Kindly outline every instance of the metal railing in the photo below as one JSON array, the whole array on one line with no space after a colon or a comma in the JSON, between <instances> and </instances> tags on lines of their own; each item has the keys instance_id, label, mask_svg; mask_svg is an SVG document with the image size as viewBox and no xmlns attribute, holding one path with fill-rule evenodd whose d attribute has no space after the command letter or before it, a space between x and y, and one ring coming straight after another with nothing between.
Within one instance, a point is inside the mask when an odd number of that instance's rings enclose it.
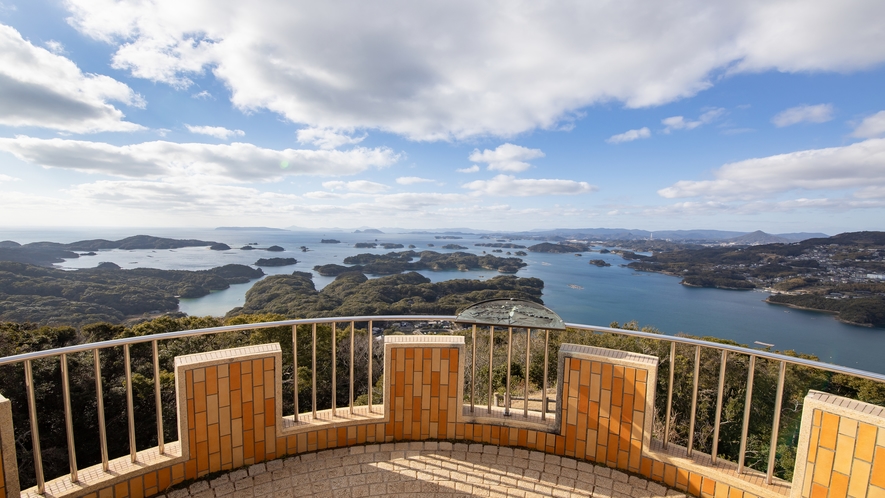
<instances>
[{"instance_id":1,"label":"metal railing","mask_svg":"<svg viewBox=\"0 0 885 498\"><path fill-rule=\"evenodd\" d=\"M453 322L454 316L424 315L403 316L370 316L305 319L235 325L124 338L15 355L0 359L0 366L23 365L37 493L45 493L45 483L38 426L38 412L32 367L34 361L58 358L61 366L61 382L71 483L78 480L77 454L75 450L68 359L71 354L91 352L94 364L96 403L102 469L108 470L109 460L100 356L101 351L116 348L123 349L130 461L137 460L131 348L141 344L151 344L158 450L161 455L165 452L160 374L159 344L180 339L291 326L294 405L293 418L297 422L300 416L298 374L299 359L298 326L311 326L311 415L317 417L317 325L331 325L331 416L337 416L337 377L338 323L349 323L349 411L353 414L355 402L355 346L356 324L367 323L368 354L367 381L368 407L372 409L374 376L385 372L373 372L373 324L381 322ZM588 335L607 334L669 344L669 359L660 363L659 368L667 367L665 415L662 443L665 450L671 442L670 438L677 354L677 345L694 348L691 407L686 449L690 457L694 449L701 357L702 350L712 350L721 355L711 456L715 465L717 459L728 355L745 355L749 360L738 460L738 473L744 472L756 361L760 358L779 366L766 476L769 483L773 479L786 368L791 365L851 376L878 382L885 382L885 375L760 350L684 337L615 328L567 323L569 331L556 334L581 333ZM525 362L523 366L523 416L529 416L529 371L534 357L542 362L542 380L537 383L541 393L541 419L546 420L548 401L547 396L550 365L551 330L516 329L511 327L507 329L504 392L504 414L512 417L511 378L513 363L514 332L525 331ZM474 414L477 404L484 400L477 398L479 331L488 330L488 393L485 412L491 414L494 382L495 352L502 352L495 347L495 327L475 326L455 331L471 339L468 347L470 375L464 377L469 386L469 411ZM532 355L533 340L544 353Z\"/></svg>"}]
</instances>

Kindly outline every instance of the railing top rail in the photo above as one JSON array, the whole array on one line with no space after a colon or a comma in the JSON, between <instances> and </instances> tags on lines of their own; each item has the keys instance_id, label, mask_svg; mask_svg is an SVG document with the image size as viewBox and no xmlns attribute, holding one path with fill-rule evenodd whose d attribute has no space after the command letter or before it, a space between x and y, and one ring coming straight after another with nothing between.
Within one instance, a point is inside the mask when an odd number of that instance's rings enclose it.
<instances>
[{"instance_id":1,"label":"railing top rail","mask_svg":"<svg viewBox=\"0 0 885 498\"><path fill-rule=\"evenodd\" d=\"M697 345L713 349L722 350L764 358L802 366L810 367L832 372L850 375L880 382L885 382L885 375L833 364L749 348L684 337L630 330L570 323L566 323L567 327L576 329L607 333L611 333L663 341L692 345Z\"/></svg>"},{"instance_id":2,"label":"railing top rail","mask_svg":"<svg viewBox=\"0 0 885 498\"><path fill-rule=\"evenodd\" d=\"M123 338L91 343L81 344L48 350L26 353L0 358L0 366L18 363L28 360L33 360L74 353L121 346L126 344L131 345L165 340L248 330L319 323L385 321L454 321L456 316L434 315L388 315L384 316L327 317L321 318L297 319L225 326L187 330Z\"/></svg>"},{"instance_id":3,"label":"railing top rail","mask_svg":"<svg viewBox=\"0 0 885 498\"><path fill-rule=\"evenodd\" d=\"M373 316L331 317L287 320L236 325L179 331L117 339L106 341L76 345L49 350L26 353L0 358L0 366L61 355L114 347L126 344L132 345L165 340L257 329L311 324L316 323L384 321L455 321L457 317L453 315L383 315ZM754 356L762 358L844 374L885 383L885 375L842 366L749 348L684 337L613 328L572 323L565 323L568 328L621 335L700 346Z\"/></svg>"}]
</instances>

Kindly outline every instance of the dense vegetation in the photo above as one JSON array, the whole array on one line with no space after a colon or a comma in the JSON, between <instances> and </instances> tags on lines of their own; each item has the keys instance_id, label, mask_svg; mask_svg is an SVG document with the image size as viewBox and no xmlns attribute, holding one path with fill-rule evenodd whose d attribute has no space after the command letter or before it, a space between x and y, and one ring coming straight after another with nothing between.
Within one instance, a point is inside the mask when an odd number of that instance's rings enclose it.
<instances>
[{"instance_id":1,"label":"dense vegetation","mask_svg":"<svg viewBox=\"0 0 885 498\"><path fill-rule=\"evenodd\" d=\"M9 261L44 266L49 266L55 263L59 263L67 259L76 259L81 255L74 251L93 251L115 249L129 250L140 249L173 249L185 247L204 246L212 246L214 242L189 239L185 240L162 238L144 235L138 235L111 242L103 239L85 240L71 243L37 242L22 245L13 241L0 241L0 261Z\"/></svg>"},{"instance_id":2,"label":"dense vegetation","mask_svg":"<svg viewBox=\"0 0 885 498\"><path fill-rule=\"evenodd\" d=\"M268 267L285 266L297 264L298 261L294 258L261 258L254 262L255 266L264 266Z\"/></svg>"},{"instance_id":3,"label":"dense vegetation","mask_svg":"<svg viewBox=\"0 0 885 498\"><path fill-rule=\"evenodd\" d=\"M275 275L258 282L247 292L244 306L230 311L227 316L235 316L239 314L274 313L289 317L309 317L418 314L454 314L461 307L484 300L502 298L513 298L540 302L544 283L538 278L519 278L511 276L500 276L487 280L460 279L434 283L427 278L415 272L370 279L360 272L343 273L320 291L316 290L310 273L295 272L291 275Z\"/></svg>"},{"instance_id":4,"label":"dense vegetation","mask_svg":"<svg viewBox=\"0 0 885 498\"><path fill-rule=\"evenodd\" d=\"M771 303L788 305L795 307L830 312L838 314L838 319L847 323L885 327L885 297L878 296L850 299L831 299L819 294L799 294L795 295L783 294L774 294L766 300Z\"/></svg>"},{"instance_id":5,"label":"dense vegetation","mask_svg":"<svg viewBox=\"0 0 885 498\"><path fill-rule=\"evenodd\" d=\"M548 253L577 253L589 251L589 247L586 244L574 242L562 242L555 244L547 242L543 242L535 245L530 246L526 249L531 252Z\"/></svg>"},{"instance_id":6,"label":"dense vegetation","mask_svg":"<svg viewBox=\"0 0 885 498\"><path fill-rule=\"evenodd\" d=\"M348 257L343 261L347 266L335 264L318 265L313 268L322 276L335 276L343 273L356 271L376 275L388 275L411 271L429 270L434 271L485 269L509 273L514 273L527 264L518 258L504 258L488 255L480 256L464 252L459 252L443 254L432 251L426 251L418 252L411 250L384 254L374 254L366 253ZM419 261L411 261L417 257Z\"/></svg>"},{"instance_id":7,"label":"dense vegetation","mask_svg":"<svg viewBox=\"0 0 885 498\"><path fill-rule=\"evenodd\" d=\"M201 297L212 291L225 289L234 283L243 283L263 276L262 270L242 265L228 265L203 271L163 270L144 268L123 270L115 265L71 271L40 267L26 264L0 261L0 320L46 324L80 325L102 321L116 323L133 316L178 311L178 297Z\"/></svg>"}]
</instances>

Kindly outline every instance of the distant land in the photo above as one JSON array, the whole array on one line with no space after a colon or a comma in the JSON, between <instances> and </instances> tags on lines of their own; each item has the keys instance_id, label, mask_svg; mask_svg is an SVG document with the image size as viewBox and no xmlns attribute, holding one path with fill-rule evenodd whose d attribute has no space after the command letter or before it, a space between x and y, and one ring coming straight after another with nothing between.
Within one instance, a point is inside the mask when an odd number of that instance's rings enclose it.
<instances>
[{"instance_id":1,"label":"distant land","mask_svg":"<svg viewBox=\"0 0 885 498\"><path fill-rule=\"evenodd\" d=\"M214 230L239 231L289 231L291 230L277 228L265 227L218 227Z\"/></svg>"},{"instance_id":2,"label":"distant land","mask_svg":"<svg viewBox=\"0 0 885 498\"><path fill-rule=\"evenodd\" d=\"M35 242L22 245L12 241L0 241L0 261L9 261L44 266L49 266L55 263L59 263L66 259L74 259L80 256L76 251L94 251L116 249L128 250L147 249L175 249L187 247L210 247L218 243L211 241L206 241L190 239L175 239L156 237L145 235L138 235L115 241L100 239L84 240L66 244L53 242Z\"/></svg>"}]
</instances>

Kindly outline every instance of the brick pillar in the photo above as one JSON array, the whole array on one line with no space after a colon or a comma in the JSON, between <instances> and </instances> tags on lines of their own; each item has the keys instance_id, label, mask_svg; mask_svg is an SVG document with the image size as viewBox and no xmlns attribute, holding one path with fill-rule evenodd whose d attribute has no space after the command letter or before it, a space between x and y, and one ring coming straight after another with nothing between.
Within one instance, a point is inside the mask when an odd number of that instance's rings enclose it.
<instances>
[{"instance_id":1,"label":"brick pillar","mask_svg":"<svg viewBox=\"0 0 885 498\"><path fill-rule=\"evenodd\" d=\"M18 474L11 408L10 401L0 394L0 498L12 497L17 498L20 492Z\"/></svg>"},{"instance_id":2,"label":"brick pillar","mask_svg":"<svg viewBox=\"0 0 885 498\"><path fill-rule=\"evenodd\" d=\"M463 397L463 384L464 338L459 336L386 336L385 341L385 390L384 395L387 424L385 428L385 435L388 440L452 439L455 435L455 424L459 420Z\"/></svg>"},{"instance_id":3,"label":"brick pillar","mask_svg":"<svg viewBox=\"0 0 885 498\"><path fill-rule=\"evenodd\" d=\"M816 391L809 391L804 403L791 497L878 497L885 496L885 408Z\"/></svg>"}]
</instances>

